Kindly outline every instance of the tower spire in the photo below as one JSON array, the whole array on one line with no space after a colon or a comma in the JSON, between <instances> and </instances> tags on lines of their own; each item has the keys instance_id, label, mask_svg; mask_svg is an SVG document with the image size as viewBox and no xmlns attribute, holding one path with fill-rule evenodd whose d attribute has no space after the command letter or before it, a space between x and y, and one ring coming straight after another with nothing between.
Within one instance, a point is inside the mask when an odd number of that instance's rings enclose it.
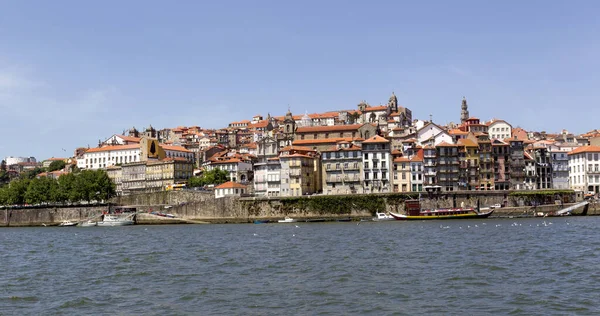
<instances>
[{"instance_id":1,"label":"tower spire","mask_svg":"<svg viewBox=\"0 0 600 316\"><path fill-rule=\"evenodd\" d=\"M467 101L465 96L463 96L461 107L461 117L460 115L461 124L463 124L467 121L469 117L469 113L468 108Z\"/></svg>"}]
</instances>

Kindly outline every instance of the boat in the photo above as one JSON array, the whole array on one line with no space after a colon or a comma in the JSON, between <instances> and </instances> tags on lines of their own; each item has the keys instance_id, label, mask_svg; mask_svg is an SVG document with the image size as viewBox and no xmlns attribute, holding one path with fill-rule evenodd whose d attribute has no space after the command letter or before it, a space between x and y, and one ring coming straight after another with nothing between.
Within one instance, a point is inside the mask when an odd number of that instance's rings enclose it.
<instances>
[{"instance_id":1,"label":"boat","mask_svg":"<svg viewBox=\"0 0 600 316\"><path fill-rule=\"evenodd\" d=\"M294 219L286 216L285 219L281 220L278 220L278 223L293 223L298 221Z\"/></svg>"},{"instance_id":2,"label":"boat","mask_svg":"<svg viewBox=\"0 0 600 316\"><path fill-rule=\"evenodd\" d=\"M98 226L98 223L96 221L88 220L89 221L81 222L80 221L79 226L84 227L93 227Z\"/></svg>"},{"instance_id":3,"label":"boat","mask_svg":"<svg viewBox=\"0 0 600 316\"><path fill-rule=\"evenodd\" d=\"M67 227L70 226L76 226L77 224L77 222L72 222L68 220L66 220L62 222L57 226Z\"/></svg>"},{"instance_id":4,"label":"boat","mask_svg":"<svg viewBox=\"0 0 600 316\"><path fill-rule=\"evenodd\" d=\"M134 222L132 218L134 214L126 214L122 215L112 214L104 214L103 216L103 220L98 222L97 221L97 226L121 226L134 225Z\"/></svg>"},{"instance_id":5,"label":"boat","mask_svg":"<svg viewBox=\"0 0 600 316\"><path fill-rule=\"evenodd\" d=\"M420 220L453 219L462 219L485 218L489 217L494 211L493 209L486 212L481 212L478 207L476 208L456 208L440 209L422 210L420 207L420 202L411 200L406 202L406 214L399 214L390 212L390 215L397 220Z\"/></svg>"},{"instance_id":6,"label":"boat","mask_svg":"<svg viewBox=\"0 0 600 316\"><path fill-rule=\"evenodd\" d=\"M391 215L383 213L377 212L374 214L376 215L373 219L373 221L380 221L395 220L395 218Z\"/></svg>"},{"instance_id":7,"label":"boat","mask_svg":"<svg viewBox=\"0 0 600 316\"><path fill-rule=\"evenodd\" d=\"M254 220L254 224L260 224L269 223L269 220Z\"/></svg>"}]
</instances>

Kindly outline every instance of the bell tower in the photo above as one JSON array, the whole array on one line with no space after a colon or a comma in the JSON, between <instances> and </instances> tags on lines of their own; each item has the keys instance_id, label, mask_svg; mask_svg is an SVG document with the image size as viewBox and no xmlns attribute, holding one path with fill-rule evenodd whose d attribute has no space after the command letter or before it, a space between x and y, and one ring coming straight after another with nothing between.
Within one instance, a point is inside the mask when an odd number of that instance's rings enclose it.
<instances>
[{"instance_id":1,"label":"bell tower","mask_svg":"<svg viewBox=\"0 0 600 316\"><path fill-rule=\"evenodd\" d=\"M460 115L461 124L463 124L468 120L469 116L469 114L467 102L466 98L463 95L463 98L461 108L461 117Z\"/></svg>"}]
</instances>

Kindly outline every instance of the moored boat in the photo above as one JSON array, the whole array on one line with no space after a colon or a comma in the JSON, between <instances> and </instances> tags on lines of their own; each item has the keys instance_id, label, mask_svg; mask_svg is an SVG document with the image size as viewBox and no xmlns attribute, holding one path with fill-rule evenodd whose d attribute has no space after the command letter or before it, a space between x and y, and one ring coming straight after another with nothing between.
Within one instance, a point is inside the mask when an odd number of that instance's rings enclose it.
<instances>
[{"instance_id":1,"label":"moored boat","mask_svg":"<svg viewBox=\"0 0 600 316\"><path fill-rule=\"evenodd\" d=\"M455 208L443 209L421 210L419 201L406 201L406 214L397 214L390 211L390 215L397 220L429 220L452 219L461 219L484 218L488 217L495 211L492 209L486 212L480 212L479 208Z\"/></svg>"},{"instance_id":2,"label":"moored boat","mask_svg":"<svg viewBox=\"0 0 600 316\"><path fill-rule=\"evenodd\" d=\"M64 220L66 221L61 222L58 226L64 227L75 226L77 225L77 222L72 222L68 220Z\"/></svg>"},{"instance_id":3,"label":"moored boat","mask_svg":"<svg viewBox=\"0 0 600 316\"><path fill-rule=\"evenodd\" d=\"M381 221L394 220L395 218L391 215L384 213L376 212L375 215L376 215L373 219L373 221Z\"/></svg>"},{"instance_id":4,"label":"moored boat","mask_svg":"<svg viewBox=\"0 0 600 316\"><path fill-rule=\"evenodd\" d=\"M271 221L267 220L254 220L254 224L261 224L268 223Z\"/></svg>"},{"instance_id":5,"label":"moored boat","mask_svg":"<svg viewBox=\"0 0 600 316\"><path fill-rule=\"evenodd\" d=\"M98 225L98 222L90 220L82 222L81 223L80 221L79 226L84 227L94 227Z\"/></svg>"},{"instance_id":6,"label":"moored boat","mask_svg":"<svg viewBox=\"0 0 600 316\"><path fill-rule=\"evenodd\" d=\"M97 221L97 226L122 226L133 225L134 223L133 219L132 219L134 214L126 214L122 215L110 214L104 214L103 216L103 220L98 222Z\"/></svg>"},{"instance_id":7,"label":"moored boat","mask_svg":"<svg viewBox=\"0 0 600 316\"><path fill-rule=\"evenodd\" d=\"M294 219L286 216L285 219L282 220L278 220L278 223L292 223L298 221Z\"/></svg>"}]
</instances>

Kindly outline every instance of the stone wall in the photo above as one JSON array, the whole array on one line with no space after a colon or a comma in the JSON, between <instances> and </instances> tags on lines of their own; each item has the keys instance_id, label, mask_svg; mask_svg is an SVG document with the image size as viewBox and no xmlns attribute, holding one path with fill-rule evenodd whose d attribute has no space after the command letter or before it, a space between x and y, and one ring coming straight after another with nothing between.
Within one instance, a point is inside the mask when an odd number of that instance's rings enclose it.
<instances>
[{"instance_id":1,"label":"stone wall","mask_svg":"<svg viewBox=\"0 0 600 316\"><path fill-rule=\"evenodd\" d=\"M172 191L149 194L131 195L117 198L113 201L119 205L134 206L138 212L148 213L152 212L171 213L181 220L220 223L230 223L251 222L255 219L281 219L286 216L300 219L371 218L376 211L382 212L389 211L400 213L404 212L404 200L420 197L413 194L384 194L333 196L309 196L289 198L235 198L231 197L216 199L212 193L193 191ZM532 216L538 212L550 212L560 209L561 205L530 206L530 201L525 198L515 198L503 192L464 193L444 194L428 196L421 195L422 208L475 207L478 200L481 208L497 204L508 205L495 211L494 216ZM108 210L108 206L80 206L76 207L62 207L19 209L0 209L0 226L31 226L56 225L65 220L82 221L97 216ZM591 204L587 215L600 215L600 204ZM562 207L570 205L566 202Z\"/></svg>"},{"instance_id":2,"label":"stone wall","mask_svg":"<svg viewBox=\"0 0 600 316\"><path fill-rule=\"evenodd\" d=\"M63 221L67 220L74 221L85 221L92 218L97 218L101 216L103 212L108 211L108 206L104 205L102 206L88 206L66 207L36 208L24 208L0 209L0 225L5 227L9 226L13 227L18 226L48 226L57 225Z\"/></svg>"}]
</instances>

